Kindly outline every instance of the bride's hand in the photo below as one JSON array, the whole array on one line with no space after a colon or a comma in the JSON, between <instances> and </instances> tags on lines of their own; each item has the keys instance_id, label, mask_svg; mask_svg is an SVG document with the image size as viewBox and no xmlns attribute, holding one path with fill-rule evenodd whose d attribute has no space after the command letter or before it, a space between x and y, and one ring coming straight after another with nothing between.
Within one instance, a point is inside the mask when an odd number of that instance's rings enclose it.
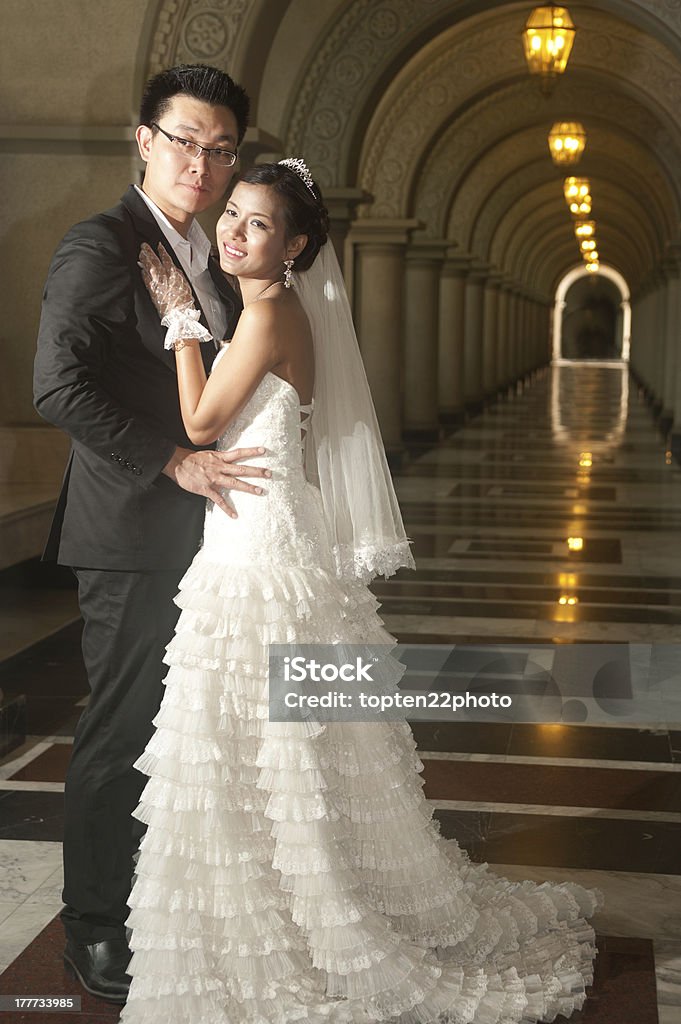
<instances>
[{"instance_id":1,"label":"bride's hand","mask_svg":"<svg viewBox=\"0 0 681 1024\"><path fill-rule=\"evenodd\" d=\"M141 270L142 278L154 305L160 316L162 325L167 328L164 344L165 349L178 351L185 346L188 340L201 342L212 341L212 336L206 327L199 323L200 312L195 306L191 286L181 270L175 265L162 243L158 244L158 257L147 243L143 243L140 250L138 265Z\"/></svg>"},{"instance_id":2,"label":"bride's hand","mask_svg":"<svg viewBox=\"0 0 681 1024\"><path fill-rule=\"evenodd\" d=\"M143 280L156 309L162 319L174 310L194 308L194 299L190 285L184 274L174 263L162 243L158 244L158 257L149 244L145 242L140 249L138 265L140 266Z\"/></svg>"}]
</instances>

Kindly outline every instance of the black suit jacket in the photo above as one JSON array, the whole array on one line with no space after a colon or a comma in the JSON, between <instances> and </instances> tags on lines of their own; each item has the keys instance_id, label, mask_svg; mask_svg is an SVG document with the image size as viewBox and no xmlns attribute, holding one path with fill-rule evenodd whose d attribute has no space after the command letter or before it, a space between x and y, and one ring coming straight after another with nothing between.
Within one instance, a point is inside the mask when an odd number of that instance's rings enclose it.
<instances>
[{"instance_id":1,"label":"black suit jacket","mask_svg":"<svg viewBox=\"0 0 681 1024\"><path fill-rule=\"evenodd\" d=\"M117 206L73 227L60 243L52 262L45 287L34 375L34 403L42 417L70 435L72 448L44 557L72 566L133 571L182 568L190 563L201 538L205 499L185 492L162 473L176 446L192 447L183 426L179 406L174 354L163 349L165 331L143 283L137 261L141 243L146 241L155 249L161 240L175 257L147 205L131 185ZM228 314L228 337L233 331L242 305L212 257L209 269ZM208 367L215 353L210 345L201 347Z\"/></svg>"}]
</instances>

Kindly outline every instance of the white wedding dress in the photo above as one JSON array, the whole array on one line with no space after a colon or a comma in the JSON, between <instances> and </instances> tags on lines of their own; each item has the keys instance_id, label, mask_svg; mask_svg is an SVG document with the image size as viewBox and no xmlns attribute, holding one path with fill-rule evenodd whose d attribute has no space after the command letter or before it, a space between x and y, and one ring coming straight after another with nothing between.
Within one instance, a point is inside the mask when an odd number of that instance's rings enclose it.
<instances>
[{"instance_id":1,"label":"white wedding dress","mask_svg":"<svg viewBox=\"0 0 681 1024\"><path fill-rule=\"evenodd\" d=\"M213 506L207 511L203 546L184 577L177 601L183 611L165 660L170 667L156 731L136 767L150 777L135 815L146 824L131 897L132 986L121 1020L131 1024L271 1024L388 1021L493 1024L554 1019L581 1006L591 979L595 935L585 920L596 908L598 896L577 886L509 882L470 862L455 842L441 838L423 793L414 741L406 723L275 724L268 721L268 643L393 643L377 614L377 602L362 583L339 581L334 571L318 491L304 479L301 451L301 407L293 386L269 373L217 447L264 446L272 477L265 497L230 492L239 516L235 521Z\"/></svg>"}]
</instances>

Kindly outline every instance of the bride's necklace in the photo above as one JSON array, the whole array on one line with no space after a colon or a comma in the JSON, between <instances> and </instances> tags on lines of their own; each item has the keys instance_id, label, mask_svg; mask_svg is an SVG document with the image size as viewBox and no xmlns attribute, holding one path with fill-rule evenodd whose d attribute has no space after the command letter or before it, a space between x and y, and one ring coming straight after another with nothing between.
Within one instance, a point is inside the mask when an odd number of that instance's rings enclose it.
<instances>
[{"instance_id":1,"label":"bride's necklace","mask_svg":"<svg viewBox=\"0 0 681 1024\"><path fill-rule=\"evenodd\" d=\"M259 300L272 288L276 285L284 283L283 279L272 282L267 286L263 290L257 294L255 298L245 305L249 305Z\"/></svg>"}]
</instances>

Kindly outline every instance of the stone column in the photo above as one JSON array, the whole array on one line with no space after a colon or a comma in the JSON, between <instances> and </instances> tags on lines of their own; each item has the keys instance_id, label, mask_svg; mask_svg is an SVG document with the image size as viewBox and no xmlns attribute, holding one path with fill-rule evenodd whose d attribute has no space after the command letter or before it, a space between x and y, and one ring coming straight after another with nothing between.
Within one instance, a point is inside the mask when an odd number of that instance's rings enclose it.
<instances>
[{"instance_id":1,"label":"stone column","mask_svg":"<svg viewBox=\"0 0 681 1024\"><path fill-rule=\"evenodd\" d=\"M531 294L527 302L528 345L528 353L529 369L532 374L538 369L540 363L539 348L539 329L538 325L539 321L538 315L539 309L536 296Z\"/></svg>"},{"instance_id":2,"label":"stone column","mask_svg":"<svg viewBox=\"0 0 681 1024\"><path fill-rule=\"evenodd\" d=\"M509 280L503 285L507 296L506 307L506 312L505 335L507 340L506 345L505 370L506 370L506 387L510 389L514 385L515 379L515 281Z\"/></svg>"},{"instance_id":3,"label":"stone column","mask_svg":"<svg viewBox=\"0 0 681 1024\"><path fill-rule=\"evenodd\" d=\"M508 328L511 342L510 359L510 383L513 387L522 376L522 358L521 337L520 310L522 299L522 289L516 280L509 293Z\"/></svg>"},{"instance_id":4,"label":"stone column","mask_svg":"<svg viewBox=\"0 0 681 1024\"><path fill-rule=\"evenodd\" d=\"M631 322L629 359L630 370L633 372L634 376L638 376L639 365L638 367L639 353L638 342L639 324L642 306L641 290L638 290L630 294Z\"/></svg>"},{"instance_id":5,"label":"stone column","mask_svg":"<svg viewBox=\"0 0 681 1024\"><path fill-rule=\"evenodd\" d=\"M552 321L552 301L548 299L542 299L538 306L538 338L537 340L540 366L546 366L550 365L551 359L551 347L552 341L551 337Z\"/></svg>"},{"instance_id":6,"label":"stone column","mask_svg":"<svg viewBox=\"0 0 681 1024\"><path fill-rule=\"evenodd\" d=\"M482 373L483 396L487 400L495 395L502 382L501 369L498 360L500 324L499 314L500 300L500 288L502 280L502 274L494 272L489 275L485 284L484 299L483 328Z\"/></svg>"},{"instance_id":7,"label":"stone column","mask_svg":"<svg viewBox=\"0 0 681 1024\"><path fill-rule=\"evenodd\" d=\"M680 333L679 319L681 278L680 277L681 263L677 249L675 246L669 253L665 261L666 282L664 367L661 398L662 406L660 417L660 428L664 435L668 432L674 421L677 364L681 358L679 351Z\"/></svg>"},{"instance_id":8,"label":"stone column","mask_svg":"<svg viewBox=\"0 0 681 1024\"><path fill-rule=\"evenodd\" d=\"M358 188L341 187L324 189L324 201L329 213L330 226L329 235L335 249L341 269L345 266L345 251L346 243L351 224L355 220L357 208L360 204L373 202L371 195Z\"/></svg>"},{"instance_id":9,"label":"stone column","mask_svg":"<svg viewBox=\"0 0 681 1024\"><path fill-rule=\"evenodd\" d=\"M630 366L634 375L639 381L643 380L645 375L644 354L644 339L646 335L645 325L646 313L646 292L645 285L641 285L637 291L631 298L631 318L630 359Z\"/></svg>"},{"instance_id":10,"label":"stone column","mask_svg":"<svg viewBox=\"0 0 681 1024\"><path fill-rule=\"evenodd\" d=\"M471 267L466 281L465 304L464 390L465 406L468 412L476 413L482 409L483 403L482 355L483 347L484 283L486 279L487 265L476 261Z\"/></svg>"},{"instance_id":11,"label":"stone column","mask_svg":"<svg viewBox=\"0 0 681 1024\"><path fill-rule=\"evenodd\" d=\"M664 373L666 346L666 317L667 313L666 292L666 271L661 265L657 270L655 276L655 294L654 335L651 339L652 367L652 376L651 387L653 402L653 409L657 415L662 411L662 399L664 387Z\"/></svg>"},{"instance_id":12,"label":"stone column","mask_svg":"<svg viewBox=\"0 0 681 1024\"><path fill-rule=\"evenodd\" d=\"M351 229L349 254L351 258L355 319L361 351L387 452L395 461L403 450L402 436L404 287L404 252L410 231L419 224L414 220L374 220L367 218L354 222Z\"/></svg>"},{"instance_id":13,"label":"stone column","mask_svg":"<svg viewBox=\"0 0 681 1024\"><path fill-rule=\"evenodd\" d=\"M426 240L412 241L406 253L406 300L404 345L405 363L404 416L404 437L410 440L437 440L439 433L438 397L439 294L440 272L446 251L444 244Z\"/></svg>"},{"instance_id":14,"label":"stone column","mask_svg":"<svg viewBox=\"0 0 681 1024\"><path fill-rule=\"evenodd\" d=\"M530 362L532 372L547 365L551 359L550 333L549 329L551 316L551 305L540 294L536 293L531 296L529 305L530 315L530 329L529 333L530 347Z\"/></svg>"},{"instance_id":15,"label":"stone column","mask_svg":"<svg viewBox=\"0 0 681 1024\"><path fill-rule=\"evenodd\" d=\"M651 351L654 326L652 315L653 307L653 289L652 282L649 278L644 281L640 287L632 307L632 332L631 365L639 382L648 390L651 385Z\"/></svg>"},{"instance_id":16,"label":"stone column","mask_svg":"<svg viewBox=\"0 0 681 1024\"><path fill-rule=\"evenodd\" d=\"M530 365L529 322L529 304L528 295L524 287L520 291L519 299L518 322L520 364L519 369L520 375L523 379L527 377L531 369Z\"/></svg>"},{"instance_id":17,"label":"stone column","mask_svg":"<svg viewBox=\"0 0 681 1024\"><path fill-rule=\"evenodd\" d=\"M669 444L673 455L676 461L681 464L681 277L677 271L674 282L673 297L668 308L670 333L668 340L675 352L673 375L672 422L669 429L670 437Z\"/></svg>"},{"instance_id":18,"label":"stone column","mask_svg":"<svg viewBox=\"0 0 681 1024\"><path fill-rule=\"evenodd\" d=\"M499 368L499 386L504 391L509 387L511 375L511 339L509 331L509 315L511 283L505 277L500 284L499 293L498 328L498 341L497 360Z\"/></svg>"},{"instance_id":19,"label":"stone column","mask_svg":"<svg viewBox=\"0 0 681 1024\"><path fill-rule=\"evenodd\" d=\"M441 271L440 283L439 316L438 400L440 421L444 424L461 425L465 418L464 370L465 327L465 281L471 259L454 255L450 249Z\"/></svg>"},{"instance_id":20,"label":"stone column","mask_svg":"<svg viewBox=\"0 0 681 1024\"><path fill-rule=\"evenodd\" d=\"M623 305L621 304L617 307L615 326L615 339L621 339L623 347L624 341L624 316Z\"/></svg>"}]
</instances>

